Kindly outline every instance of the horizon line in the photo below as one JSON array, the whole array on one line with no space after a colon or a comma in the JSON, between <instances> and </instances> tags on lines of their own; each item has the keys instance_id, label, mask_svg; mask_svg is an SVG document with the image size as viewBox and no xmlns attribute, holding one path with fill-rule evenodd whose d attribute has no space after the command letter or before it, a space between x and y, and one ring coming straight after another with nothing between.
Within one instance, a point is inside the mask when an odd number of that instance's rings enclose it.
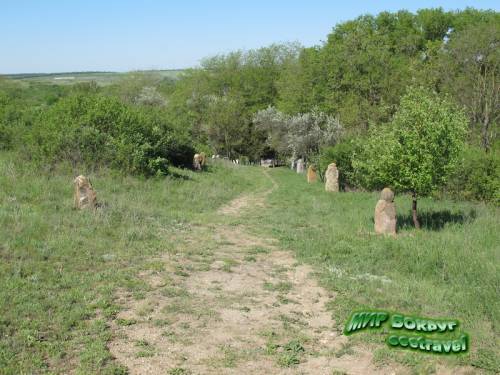
<instances>
[{"instance_id":1,"label":"horizon line","mask_svg":"<svg viewBox=\"0 0 500 375\"><path fill-rule=\"evenodd\" d=\"M50 75L59 75L74 74L91 73L114 74L122 74L136 72L145 72L168 71L181 71L191 69L191 68L180 68L158 69L138 69L119 71L120 70L115 71L105 70L87 70L77 71L43 72L34 72L12 73L1 73L0 71L0 76L24 76L29 75L33 76Z\"/></svg>"}]
</instances>

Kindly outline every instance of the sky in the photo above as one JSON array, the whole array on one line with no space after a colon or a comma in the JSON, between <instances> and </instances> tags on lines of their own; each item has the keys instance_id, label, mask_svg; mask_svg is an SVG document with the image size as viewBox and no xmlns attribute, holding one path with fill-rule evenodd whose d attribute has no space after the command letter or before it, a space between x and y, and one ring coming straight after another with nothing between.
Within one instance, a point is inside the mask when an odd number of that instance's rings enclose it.
<instances>
[{"instance_id":1,"label":"sky","mask_svg":"<svg viewBox=\"0 0 500 375\"><path fill-rule=\"evenodd\" d=\"M299 42L305 46L320 45L337 23L355 18L363 14L374 14L386 10L391 11L441 7L447 10L463 9L468 6L483 9L500 10L500 0L449 0L435 1L381 0L377 1L291 0L132 0L0 0L0 74L85 71L122 71L156 69L177 69L197 66L202 58L239 49L249 50L280 42Z\"/></svg>"}]
</instances>

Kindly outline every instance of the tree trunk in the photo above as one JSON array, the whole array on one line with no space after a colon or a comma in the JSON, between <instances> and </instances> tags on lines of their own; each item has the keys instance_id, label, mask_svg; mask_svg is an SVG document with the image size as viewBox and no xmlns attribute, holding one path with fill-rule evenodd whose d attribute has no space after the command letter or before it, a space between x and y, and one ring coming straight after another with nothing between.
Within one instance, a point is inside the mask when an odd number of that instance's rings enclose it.
<instances>
[{"instance_id":1,"label":"tree trunk","mask_svg":"<svg viewBox=\"0 0 500 375\"><path fill-rule=\"evenodd\" d=\"M412 196L412 212L413 222L416 229L420 229L420 224L418 220L417 213L417 196L415 192L414 192Z\"/></svg>"},{"instance_id":2,"label":"tree trunk","mask_svg":"<svg viewBox=\"0 0 500 375\"><path fill-rule=\"evenodd\" d=\"M489 113L486 111L482 124L482 141L483 149L484 147L486 153L488 153L490 147L489 140Z\"/></svg>"}]
</instances>

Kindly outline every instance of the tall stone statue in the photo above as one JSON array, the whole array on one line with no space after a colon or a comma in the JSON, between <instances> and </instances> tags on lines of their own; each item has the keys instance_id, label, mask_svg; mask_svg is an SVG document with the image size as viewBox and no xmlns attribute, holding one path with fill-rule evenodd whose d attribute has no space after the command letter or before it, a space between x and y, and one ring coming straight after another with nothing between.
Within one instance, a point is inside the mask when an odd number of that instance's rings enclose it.
<instances>
[{"instance_id":1,"label":"tall stone statue","mask_svg":"<svg viewBox=\"0 0 500 375\"><path fill-rule=\"evenodd\" d=\"M314 165L310 165L308 168L307 175L307 179L308 183L313 183L317 182L317 178L318 179L316 167Z\"/></svg>"},{"instance_id":2,"label":"tall stone statue","mask_svg":"<svg viewBox=\"0 0 500 375\"><path fill-rule=\"evenodd\" d=\"M374 220L375 232L379 234L385 234L396 235L396 210L394 200L394 192L388 188L384 188L381 193L380 199L377 203L375 210Z\"/></svg>"},{"instance_id":3,"label":"tall stone statue","mask_svg":"<svg viewBox=\"0 0 500 375\"><path fill-rule=\"evenodd\" d=\"M330 192L338 192L339 190L339 172L337 168L335 163L330 163L332 164L329 164L327 169L325 173L325 191Z\"/></svg>"},{"instance_id":4,"label":"tall stone statue","mask_svg":"<svg viewBox=\"0 0 500 375\"><path fill-rule=\"evenodd\" d=\"M88 178L82 175L79 176L74 179L74 205L76 209L95 208L97 207L96 193L93 188Z\"/></svg>"}]
</instances>

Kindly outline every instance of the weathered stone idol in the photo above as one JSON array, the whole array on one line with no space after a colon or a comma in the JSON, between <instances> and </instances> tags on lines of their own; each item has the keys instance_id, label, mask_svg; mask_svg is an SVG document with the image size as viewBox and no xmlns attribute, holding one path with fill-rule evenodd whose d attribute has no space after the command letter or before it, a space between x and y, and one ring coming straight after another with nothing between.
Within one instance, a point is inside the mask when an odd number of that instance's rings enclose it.
<instances>
[{"instance_id":1,"label":"weathered stone idol","mask_svg":"<svg viewBox=\"0 0 500 375\"><path fill-rule=\"evenodd\" d=\"M308 183L313 183L317 182L318 177L316 168L314 165L310 165L308 168L307 175L307 179Z\"/></svg>"},{"instance_id":2,"label":"weathered stone idol","mask_svg":"<svg viewBox=\"0 0 500 375\"><path fill-rule=\"evenodd\" d=\"M396 210L394 200L394 192L388 188L384 188L381 193L381 196L375 208L375 215L374 219L375 223L375 232L379 234L385 234L396 235Z\"/></svg>"},{"instance_id":3,"label":"weathered stone idol","mask_svg":"<svg viewBox=\"0 0 500 375\"><path fill-rule=\"evenodd\" d=\"M330 163L332 164L329 164L327 169L325 173L325 190L328 192L338 192L339 190L339 172L337 168L335 163Z\"/></svg>"},{"instance_id":4,"label":"weathered stone idol","mask_svg":"<svg viewBox=\"0 0 500 375\"><path fill-rule=\"evenodd\" d=\"M194 155L193 160L193 166L194 170L199 171L202 169L203 161L203 156L197 153L197 154Z\"/></svg>"},{"instance_id":5,"label":"weathered stone idol","mask_svg":"<svg viewBox=\"0 0 500 375\"><path fill-rule=\"evenodd\" d=\"M74 179L74 205L76 209L96 208L97 206L96 193L93 188L88 178L82 175L80 175Z\"/></svg>"},{"instance_id":6,"label":"weathered stone idol","mask_svg":"<svg viewBox=\"0 0 500 375\"><path fill-rule=\"evenodd\" d=\"M304 173L305 169L305 167L303 159L298 159L296 165L296 172L299 173Z\"/></svg>"},{"instance_id":7,"label":"weathered stone idol","mask_svg":"<svg viewBox=\"0 0 500 375\"><path fill-rule=\"evenodd\" d=\"M200 163L202 168L205 167L205 166L207 162L207 157L205 153L203 152L202 152L198 155L200 155L201 159Z\"/></svg>"}]
</instances>

